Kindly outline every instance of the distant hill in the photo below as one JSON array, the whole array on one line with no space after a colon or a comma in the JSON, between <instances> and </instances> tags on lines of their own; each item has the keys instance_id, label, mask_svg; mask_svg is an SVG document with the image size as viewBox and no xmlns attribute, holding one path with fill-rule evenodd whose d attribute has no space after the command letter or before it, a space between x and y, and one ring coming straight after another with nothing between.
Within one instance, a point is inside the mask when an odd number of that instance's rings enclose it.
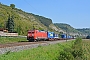
<instances>
[{"instance_id":1,"label":"distant hill","mask_svg":"<svg viewBox=\"0 0 90 60\"><path fill-rule=\"evenodd\" d=\"M81 32L86 35L90 35L90 28L84 28L80 29L75 29Z\"/></svg>"},{"instance_id":2,"label":"distant hill","mask_svg":"<svg viewBox=\"0 0 90 60\"><path fill-rule=\"evenodd\" d=\"M27 31L30 30L37 29L41 30L45 30L48 31L46 30L51 31L57 32L64 31L54 25L51 19L49 18L44 17L42 16L36 15L32 13L28 13L20 9L14 7L16 6L13 4L12 3L13 6L10 5L10 6L5 5L0 3L0 28L6 28L6 22L8 19L9 15L12 16L13 14L14 18L14 22L15 24L14 31L19 33L21 35L27 35Z\"/></svg>"},{"instance_id":3,"label":"distant hill","mask_svg":"<svg viewBox=\"0 0 90 60\"><path fill-rule=\"evenodd\" d=\"M75 35L73 36L78 35L83 33L79 31L74 28L68 24L62 23L54 23L54 25L59 27L60 28L64 31L71 35Z\"/></svg>"}]
</instances>

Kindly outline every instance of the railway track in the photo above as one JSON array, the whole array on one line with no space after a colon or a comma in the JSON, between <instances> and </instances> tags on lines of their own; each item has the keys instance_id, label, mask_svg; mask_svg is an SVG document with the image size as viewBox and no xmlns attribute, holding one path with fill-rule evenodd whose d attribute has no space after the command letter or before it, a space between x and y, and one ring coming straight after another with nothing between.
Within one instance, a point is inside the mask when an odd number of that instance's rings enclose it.
<instances>
[{"instance_id":1,"label":"railway track","mask_svg":"<svg viewBox=\"0 0 90 60\"><path fill-rule=\"evenodd\" d=\"M4 44L0 44L0 54L3 54L9 51L11 52L15 52L28 49L33 48L40 46L46 46L50 44L54 44L62 42L65 42L66 40L58 40L56 41L45 41L33 42L24 42L12 43ZM71 41L72 40L68 40L67 41Z\"/></svg>"},{"instance_id":2,"label":"railway track","mask_svg":"<svg viewBox=\"0 0 90 60\"><path fill-rule=\"evenodd\" d=\"M0 44L0 48L3 48L16 46L28 45L35 44L48 43L61 42L66 40L57 40L55 41L44 41L32 42L22 42L12 43Z\"/></svg>"}]
</instances>

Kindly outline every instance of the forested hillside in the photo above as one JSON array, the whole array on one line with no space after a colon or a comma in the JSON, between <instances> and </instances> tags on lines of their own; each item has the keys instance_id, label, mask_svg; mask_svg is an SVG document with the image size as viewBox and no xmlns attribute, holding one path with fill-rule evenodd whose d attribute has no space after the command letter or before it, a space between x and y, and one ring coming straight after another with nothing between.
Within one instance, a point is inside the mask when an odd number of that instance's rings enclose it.
<instances>
[{"instance_id":1,"label":"forested hillside","mask_svg":"<svg viewBox=\"0 0 90 60\"><path fill-rule=\"evenodd\" d=\"M75 29L81 32L83 32L83 34L90 35L90 28L85 28L81 29Z\"/></svg>"},{"instance_id":2,"label":"forested hillside","mask_svg":"<svg viewBox=\"0 0 90 60\"><path fill-rule=\"evenodd\" d=\"M59 27L60 28L64 31L71 35L78 35L83 33L79 31L74 28L68 24L62 23L54 23L54 25Z\"/></svg>"},{"instance_id":3,"label":"forested hillside","mask_svg":"<svg viewBox=\"0 0 90 60\"><path fill-rule=\"evenodd\" d=\"M55 26L54 25L52 22L53 21L49 18L44 17L42 16L36 15L32 13L28 13L20 9L14 7L16 6L14 4L10 4L10 6L5 5L0 3L0 28L6 28L6 24L9 16L10 14L10 18L12 15L14 17L13 21L14 19L14 31L19 33L21 35L27 35L27 31L30 30L37 29L41 30L45 30L48 31L46 30L51 31L57 31L57 32L62 30L59 29Z\"/></svg>"}]
</instances>

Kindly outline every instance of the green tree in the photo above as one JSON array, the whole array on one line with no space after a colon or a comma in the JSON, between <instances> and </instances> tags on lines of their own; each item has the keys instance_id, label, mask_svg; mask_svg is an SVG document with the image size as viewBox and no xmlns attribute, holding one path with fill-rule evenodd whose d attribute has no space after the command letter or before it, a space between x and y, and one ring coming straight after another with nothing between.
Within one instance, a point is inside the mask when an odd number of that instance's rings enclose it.
<instances>
[{"instance_id":1,"label":"green tree","mask_svg":"<svg viewBox=\"0 0 90 60\"><path fill-rule=\"evenodd\" d=\"M10 6L13 10L15 7L15 5L14 4L10 4Z\"/></svg>"},{"instance_id":2,"label":"green tree","mask_svg":"<svg viewBox=\"0 0 90 60\"><path fill-rule=\"evenodd\" d=\"M19 30L21 30L21 26L20 25L17 27L17 31L20 36L21 31Z\"/></svg>"},{"instance_id":3,"label":"green tree","mask_svg":"<svg viewBox=\"0 0 90 60\"><path fill-rule=\"evenodd\" d=\"M13 17L12 15L11 19L9 14L8 20L6 24L6 28L7 28L9 32L14 32L14 24Z\"/></svg>"}]
</instances>

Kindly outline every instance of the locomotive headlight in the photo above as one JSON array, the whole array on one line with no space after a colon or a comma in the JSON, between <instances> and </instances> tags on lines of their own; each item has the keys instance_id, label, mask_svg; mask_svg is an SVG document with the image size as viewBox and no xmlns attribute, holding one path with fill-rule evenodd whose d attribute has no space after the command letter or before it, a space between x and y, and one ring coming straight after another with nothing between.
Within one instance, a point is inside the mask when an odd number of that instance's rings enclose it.
<instances>
[{"instance_id":1,"label":"locomotive headlight","mask_svg":"<svg viewBox=\"0 0 90 60\"><path fill-rule=\"evenodd\" d=\"M34 34L31 35L34 36Z\"/></svg>"}]
</instances>

